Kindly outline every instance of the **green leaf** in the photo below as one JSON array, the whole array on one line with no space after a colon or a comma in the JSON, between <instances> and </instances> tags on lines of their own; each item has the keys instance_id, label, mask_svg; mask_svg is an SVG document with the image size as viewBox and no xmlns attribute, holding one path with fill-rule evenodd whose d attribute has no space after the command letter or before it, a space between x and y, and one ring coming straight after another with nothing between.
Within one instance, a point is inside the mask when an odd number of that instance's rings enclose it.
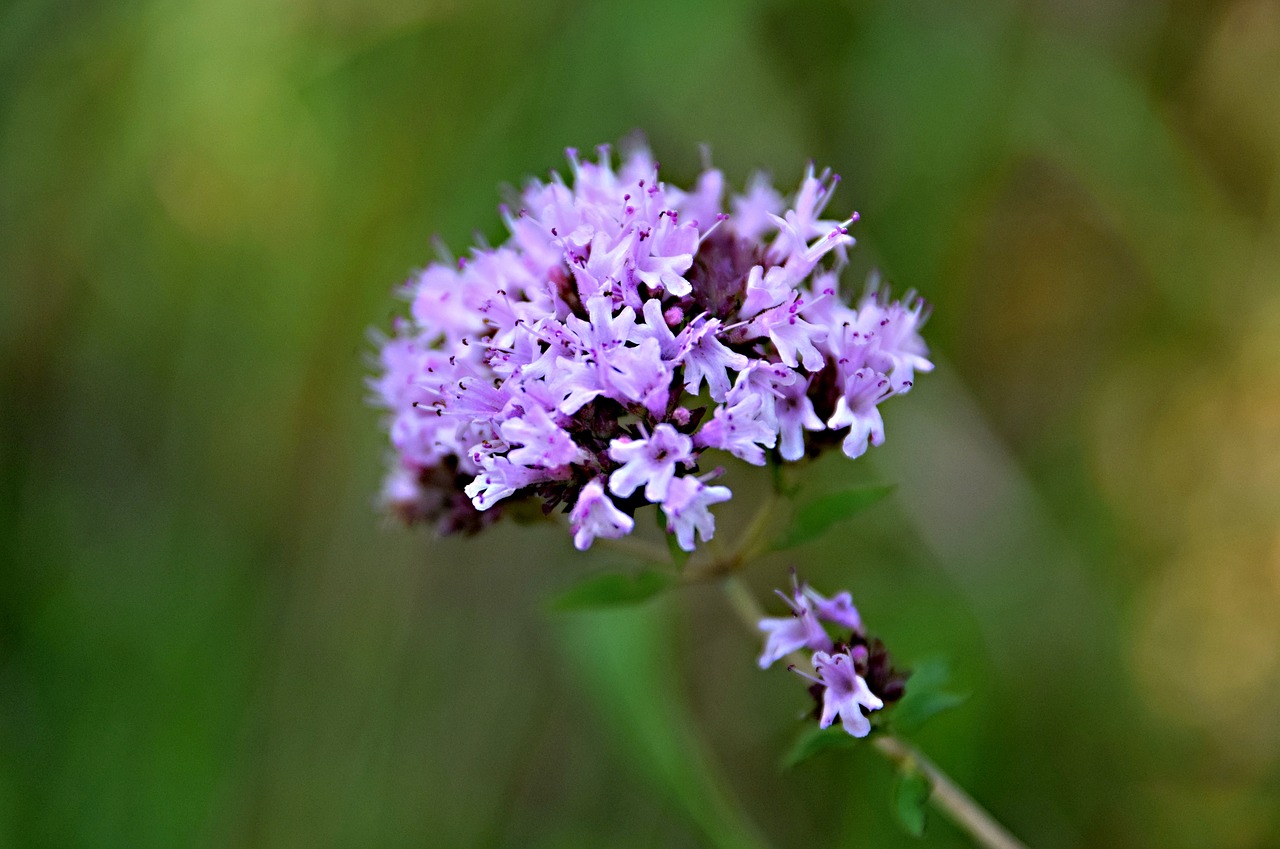
<instances>
[{"instance_id":1,"label":"green leaf","mask_svg":"<svg viewBox=\"0 0 1280 849\"><path fill-rule=\"evenodd\" d=\"M783 769L790 769L811 758L826 751L852 749L858 742L839 726L832 726L826 729L822 729L815 725L807 726L797 738L782 760L781 765Z\"/></svg>"},{"instance_id":2,"label":"green leaf","mask_svg":"<svg viewBox=\"0 0 1280 849\"><path fill-rule=\"evenodd\" d=\"M553 601L552 609L559 611L575 611L633 605L646 601L674 584L675 576L647 570L632 575L619 573L606 573L591 577L572 587Z\"/></svg>"},{"instance_id":3,"label":"green leaf","mask_svg":"<svg viewBox=\"0 0 1280 849\"><path fill-rule=\"evenodd\" d=\"M918 838L923 836L926 823L926 810L932 787L927 777L909 765L899 771L893 792L892 806L895 817L901 827L910 835Z\"/></svg>"},{"instance_id":4,"label":"green leaf","mask_svg":"<svg viewBox=\"0 0 1280 849\"><path fill-rule=\"evenodd\" d=\"M826 495L798 507L789 526L773 543L772 550L784 550L818 538L834 525L879 502L894 490L894 485L874 485L860 487Z\"/></svg>"},{"instance_id":5,"label":"green leaf","mask_svg":"<svg viewBox=\"0 0 1280 849\"><path fill-rule=\"evenodd\" d=\"M951 676L949 662L944 658L934 658L917 665L907 683L905 696L892 708L891 721L894 727L906 731L917 729L933 716L962 704L969 698L969 694L947 689Z\"/></svg>"}]
</instances>

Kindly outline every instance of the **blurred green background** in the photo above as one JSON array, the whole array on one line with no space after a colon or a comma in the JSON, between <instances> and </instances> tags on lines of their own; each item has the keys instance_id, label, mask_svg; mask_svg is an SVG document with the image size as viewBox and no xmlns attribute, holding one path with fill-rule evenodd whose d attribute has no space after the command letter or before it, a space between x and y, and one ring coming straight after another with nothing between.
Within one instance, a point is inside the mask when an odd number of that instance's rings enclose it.
<instances>
[{"instance_id":1,"label":"blurred green background","mask_svg":"<svg viewBox=\"0 0 1280 849\"><path fill-rule=\"evenodd\" d=\"M433 234L460 253L477 232L499 239L498 186L563 165L562 152L645 131L670 180L689 181L704 141L735 186L760 167L792 187L809 157L844 175L835 208L862 212L851 281L873 266L936 304L927 332L941 368L887 408L889 442L863 462L828 458L804 474L812 493L858 479L898 482L897 496L793 556L758 563L747 578L763 599L796 562L821 590L851 587L867 619L908 662L947 655L971 700L920 731L918 742L1033 846L1280 846L1280 6L1270 0L1025 3L990 0L433 3L9 0L0 11L0 846L21 847L624 847L913 845L889 817L890 770L865 749L778 771L806 697L786 673L755 669L755 648L711 587L626 613L550 616L544 600L602 564L575 554L563 530L502 525L476 539L439 541L386 523L374 509L386 440L364 398L372 327L404 309L390 290L433 255ZM731 535L763 479L739 467L721 533ZM933 821L924 846L968 845L946 822Z\"/></svg>"}]
</instances>

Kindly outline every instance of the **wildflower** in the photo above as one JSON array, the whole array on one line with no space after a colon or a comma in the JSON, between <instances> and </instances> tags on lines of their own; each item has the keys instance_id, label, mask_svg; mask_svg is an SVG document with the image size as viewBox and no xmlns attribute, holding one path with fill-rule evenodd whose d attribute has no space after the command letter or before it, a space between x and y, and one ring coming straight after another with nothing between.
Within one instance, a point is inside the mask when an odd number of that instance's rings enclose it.
<instances>
[{"instance_id":1,"label":"wildflower","mask_svg":"<svg viewBox=\"0 0 1280 849\"><path fill-rule=\"evenodd\" d=\"M682 550L692 552L695 547L695 533L705 542L714 536L715 519L708 509L710 505L728 500L731 496L730 490L723 486L707 486L696 477L684 476L671 481L666 499L662 502L662 509L667 519L667 530L676 536L677 542Z\"/></svg>"},{"instance_id":2,"label":"wildflower","mask_svg":"<svg viewBox=\"0 0 1280 849\"><path fill-rule=\"evenodd\" d=\"M851 593L843 591L830 599L826 599L806 585L801 588L807 599L811 601L819 617L836 625L860 634L862 630L861 618L857 609L853 606Z\"/></svg>"},{"instance_id":3,"label":"wildflower","mask_svg":"<svg viewBox=\"0 0 1280 849\"><path fill-rule=\"evenodd\" d=\"M731 406L721 406L716 409L711 421L707 422L698 433L696 442L700 446L720 448L754 465L765 465L764 448L773 448L777 439L777 428L769 425L761 416L764 400L758 395L747 395Z\"/></svg>"},{"instance_id":4,"label":"wildflower","mask_svg":"<svg viewBox=\"0 0 1280 849\"><path fill-rule=\"evenodd\" d=\"M797 292L792 294L790 302L767 310L750 323L749 327L756 336L767 336L774 344L782 362L793 369L802 364L806 371L817 371L824 367L825 359L815 343L823 341L826 335L826 330L806 321L798 315L802 304L801 295Z\"/></svg>"},{"instance_id":5,"label":"wildflower","mask_svg":"<svg viewBox=\"0 0 1280 849\"><path fill-rule=\"evenodd\" d=\"M762 175L753 176L744 195L727 194L723 174L708 166L688 192L664 183L649 152L638 146L616 163L606 146L593 162L569 150L570 178L528 183L515 204L500 211L511 236L496 247L476 247L459 260L430 264L403 288L411 309L381 344L379 374L369 383L376 402L386 410L394 459L384 490L387 506L409 521L435 521L441 531L477 529L497 517L504 502L540 498L548 509L564 504L576 545L632 532L636 510L655 504L685 550L715 534L710 506L730 498L729 489L696 477L703 450L717 447L754 464L800 459L843 437L844 452L854 458L885 439L879 404L909 391L916 375L932 368L919 330L929 314L920 298L894 302L876 282L855 305L840 300L837 284L856 214L840 219L825 214L839 178L809 167L790 203Z\"/></svg>"},{"instance_id":6,"label":"wildflower","mask_svg":"<svg viewBox=\"0 0 1280 849\"><path fill-rule=\"evenodd\" d=\"M791 569L792 589L789 594L779 590L774 591L791 609L791 617L763 618L757 626L769 636L759 662L760 668L765 668L786 655L801 649L830 651L834 644L819 620L826 621L861 634L861 621L849 592L841 592L831 599L827 599L799 580L796 571Z\"/></svg>"},{"instance_id":7,"label":"wildflower","mask_svg":"<svg viewBox=\"0 0 1280 849\"><path fill-rule=\"evenodd\" d=\"M779 452L783 460L794 461L804 456L804 431L819 431L824 429L824 424L816 414L812 400L807 393L812 381L803 381L795 380L789 385L780 386L777 399L773 405L773 413L779 436Z\"/></svg>"},{"instance_id":8,"label":"wildflower","mask_svg":"<svg viewBox=\"0 0 1280 849\"><path fill-rule=\"evenodd\" d=\"M523 417L513 417L502 423L499 429L502 436L506 442L521 446L509 451L507 456L513 463L553 468L580 461L585 457L585 451L573 441L570 435L552 419L551 414L542 406L530 405Z\"/></svg>"},{"instance_id":9,"label":"wildflower","mask_svg":"<svg viewBox=\"0 0 1280 849\"><path fill-rule=\"evenodd\" d=\"M783 198L773 187L765 175L758 173L748 182L746 194L734 198L731 204L733 210L732 215L737 232L745 239L753 240L759 238L774 228L771 219L784 209Z\"/></svg>"},{"instance_id":10,"label":"wildflower","mask_svg":"<svg viewBox=\"0 0 1280 849\"><path fill-rule=\"evenodd\" d=\"M678 212L664 211L653 229L645 232L649 246L648 255L638 257L635 268L636 276L653 290L664 290L669 295L680 297L690 294L692 286L682 275L692 266L694 252L697 248L698 232L696 225L677 226Z\"/></svg>"},{"instance_id":11,"label":"wildflower","mask_svg":"<svg viewBox=\"0 0 1280 849\"><path fill-rule=\"evenodd\" d=\"M818 650L830 650L833 645L831 639L820 623L811 602L804 595L797 595L793 598L782 597L792 608L792 616L762 619L757 626L767 634L766 644L758 662L762 669L791 653L801 649Z\"/></svg>"},{"instance_id":12,"label":"wildflower","mask_svg":"<svg viewBox=\"0 0 1280 849\"><path fill-rule=\"evenodd\" d=\"M749 365L748 357L728 349L716 336L721 323L719 319L692 322L682 333L679 341L686 350L683 359L686 392L697 394L705 377L711 397L714 401L723 401L731 385L727 370L741 371Z\"/></svg>"},{"instance_id":13,"label":"wildflower","mask_svg":"<svg viewBox=\"0 0 1280 849\"><path fill-rule=\"evenodd\" d=\"M540 470L521 465L504 456L492 456L483 458L481 465L481 471L472 482L465 487L465 492L472 500L477 510L485 510L517 491L532 484L549 479L550 475Z\"/></svg>"},{"instance_id":14,"label":"wildflower","mask_svg":"<svg viewBox=\"0 0 1280 849\"><path fill-rule=\"evenodd\" d=\"M799 580L793 568L791 593L776 592L792 611L788 617L765 617L757 625L768 636L758 662L762 670L784 656L797 652L809 651L816 676L802 671L794 663L787 668L811 682L810 692L818 703L817 715L821 728L827 728L839 717L847 733L857 737L867 736L871 727L867 713L881 709L904 696L907 675L894 669L884 645L878 640L868 641L863 631L861 618L848 591L841 591L829 599ZM848 637L833 637L824 626L823 622L848 631Z\"/></svg>"},{"instance_id":15,"label":"wildflower","mask_svg":"<svg viewBox=\"0 0 1280 849\"><path fill-rule=\"evenodd\" d=\"M679 433L669 424L663 423L656 427L651 437L639 439L615 439L608 450L610 458L624 464L610 475L609 485L610 491L621 496L629 496L644 482L644 496L653 503L666 500L668 488L674 476L677 464L691 458L692 440L687 436Z\"/></svg>"},{"instance_id":16,"label":"wildflower","mask_svg":"<svg viewBox=\"0 0 1280 849\"><path fill-rule=\"evenodd\" d=\"M885 439L883 420L877 404L895 393L887 375L866 367L855 372L846 379L843 392L838 399L835 410L827 424L830 429L838 429L848 426L850 430L842 445L842 449L848 457L855 459L865 453L868 445L879 446Z\"/></svg>"},{"instance_id":17,"label":"wildflower","mask_svg":"<svg viewBox=\"0 0 1280 849\"><path fill-rule=\"evenodd\" d=\"M847 732L854 737L865 737L871 730L870 720L861 710L875 711L884 707L884 702L871 692L865 680L856 672L854 658L848 650L831 654L822 651L814 652L812 663L819 676L817 680L824 688L821 714L818 725L824 729L830 726L838 716Z\"/></svg>"},{"instance_id":18,"label":"wildflower","mask_svg":"<svg viewBox=\"0 0 1280 849\"><path fill-rule=\"evenodd\" d=\"M617 508L605 493L600 479L594 479L583 487L570 514L570 523L573 531L575 547L582 551L588 549L595 538L617 538L630 534L635 521Z\"/></svg>"}]
</instances>

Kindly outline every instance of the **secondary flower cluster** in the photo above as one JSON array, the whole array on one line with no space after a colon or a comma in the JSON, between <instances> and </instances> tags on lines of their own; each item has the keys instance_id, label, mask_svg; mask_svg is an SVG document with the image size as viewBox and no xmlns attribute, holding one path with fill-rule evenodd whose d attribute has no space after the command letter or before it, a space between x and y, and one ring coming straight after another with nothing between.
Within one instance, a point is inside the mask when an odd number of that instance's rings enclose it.
<instances>
[{"instance_id":1,"label":"secondary flower cluster","mask_svg":"<svg viewBox=\"0 0 1280 849\"><path fill-rule=\"evenodd\" d=\"M776 591L791 610L791 616L762 619L757 626L768 635L759 663L761 669L794 652L809 651L816 676L805 673L793 664L787 668L811 682L809 690L816 702L820 727L827 728L839 717L845 730L854 737L865 737L871 730L869 714L901 698L905 693L906 674L894 670L881 640L868 640L849 592L841 592L828 600L797 579L793 569L791 593ZM850 633L846 639L833 639L824 625L824 621Z\"/></svg>"},{"instance_id":2,"label":"secondary flower cluster","mask_svg":"<svg viewBox=\"0 0 1280 849\"><path fill-rule=\"evenodd\" d=\"M378 403L388 410L395 459L383 491L386 503L408 521L434 521L441 532L474 531L493 520L503 503L538 498L546 511L565 506L577 548L631 533L637 508L656 503L683 550L712 537L716 523L708 507L731 497L699 467L704 450L717 449L761 466L771 454L789 462L839 440L850 458L885 439L879 403L909 390L916 372L932 369L918 329L926 317L922 300L891 301L875 285L852 307L837 292L852 221L821 217L839 178L809 169L789 206L761 175L725 206L722 174L708 168L689 192L663 184L648 150L635 149L614 169L607 146L593 163L568 152L573 181L530 182L514 207L501 209L510 237L498 247L479 247L455 263L432 263L405 286L413 307L381 347L381 374L371 382Z\"/></svg>"}]
</instances>

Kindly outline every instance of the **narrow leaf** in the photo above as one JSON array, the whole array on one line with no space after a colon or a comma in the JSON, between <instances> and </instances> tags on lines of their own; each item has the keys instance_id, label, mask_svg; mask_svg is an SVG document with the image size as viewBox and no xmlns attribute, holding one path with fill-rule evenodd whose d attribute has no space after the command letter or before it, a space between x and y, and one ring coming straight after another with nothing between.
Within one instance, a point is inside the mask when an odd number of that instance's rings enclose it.
<instances>
[{"instance_id":1,"label":"narrow leaf","mask_svg":"<svg viewBox=\"0 0 1280 849\"><path fill-rule=\"evenodd\" d=\"M674 584L675 577L663 573L646 570L633 575L618 573L607 573L591 577L567 590L553 601L552 609L559 611L577 611L639 604L651 598Z\"/></svg>"},{"instance_id":2,"label":"narrow leaf","mask_svg":"<svg viewBox=\"0 0 1280 849\"><path fill-rule=\"evenodd\" d=\"M773 544L772 550L781 550L793 547L818 538L835 524L849 518L880 501L893 491L894 485L875 485L860 487L826 495L799 506L790 524Z\"/></svg>"},{"instance_id":3,"label":"narrow leaf","mask_svg":"<svg viewBox=\"0 0 1280 849\"><path fill-rule=\"evenodd\" d=\"M923 836L926 822L927 805L932 789L929 780L917 770L908 766L900 771L893 792L893 813L900 826L910 835L918 838Z\"/></svg>"},{"instance_id":4,"label":"narrow leaf","mask_svg":"<svg viewBox=\"0 0 1280 849\"><path fill-rule=\"evenodd\" d=\"M781 765L784 770L791 769L817 755L827 751L849 749L856 745L856 740L839 726L832 726L824 730L815 725L810 725L799 735L782 760Z\"/></svg>"}]
</instances>

